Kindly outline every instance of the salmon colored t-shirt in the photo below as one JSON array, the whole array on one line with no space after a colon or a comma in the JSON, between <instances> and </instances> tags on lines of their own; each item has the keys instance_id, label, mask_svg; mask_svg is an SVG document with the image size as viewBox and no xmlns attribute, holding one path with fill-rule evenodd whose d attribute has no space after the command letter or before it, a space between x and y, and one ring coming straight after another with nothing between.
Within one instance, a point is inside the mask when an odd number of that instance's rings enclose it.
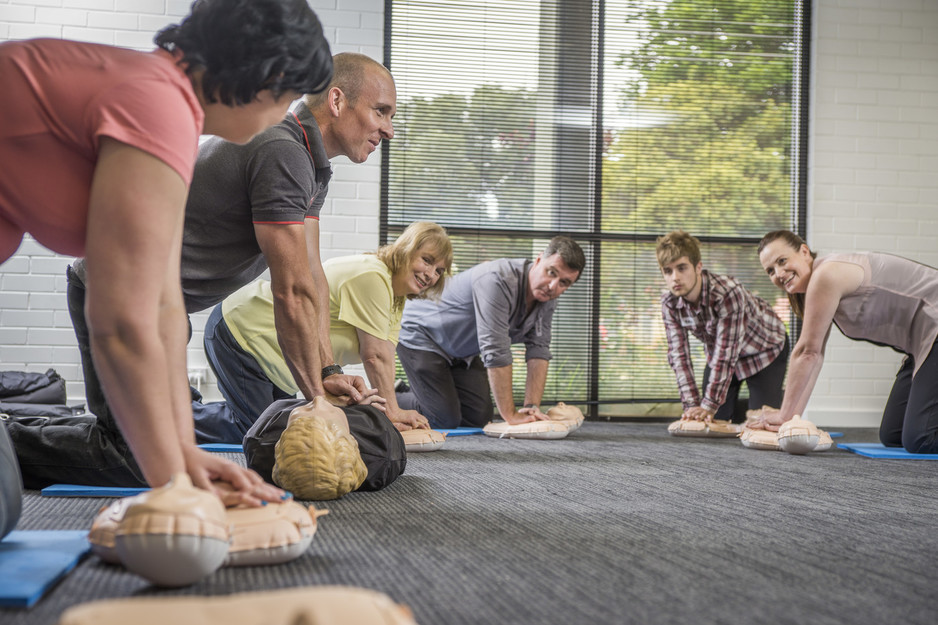
<instances>
[{"instance_id":1,"label":"salmon colored t-shirt","mask_svg":"<svg viewBox=\"0 0 938 625\"><path fill-rule=\"evenodd\" d=\"M0 243L0 262L14 253L26 231L44 245L58 252L79 256L84 254L88 202L101 136L107 136L156 156L179 174L188 186L191 180L204 116L190 81L170 53L160 50L146 53L103 45L48 39L0 43Z\"/></svg>"}]
</instances>

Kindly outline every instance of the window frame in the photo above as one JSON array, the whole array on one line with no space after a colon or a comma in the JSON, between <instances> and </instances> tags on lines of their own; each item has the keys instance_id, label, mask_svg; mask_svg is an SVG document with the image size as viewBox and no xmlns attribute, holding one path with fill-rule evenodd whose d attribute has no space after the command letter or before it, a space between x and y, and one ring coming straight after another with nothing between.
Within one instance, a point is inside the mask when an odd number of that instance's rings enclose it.
<instances>
[{"instance_id":1,"label":"window frame","mask_svg":"<svg viewBox=\"0 0 938 625\"><path fill-rule=\"evenodd\" d=\"M600 406L618 404L680 403L679 396L657 397L600 397L599 367L601 346L599 331L601 311L603 244L646 243L653 245L658 234L612 232L602 231L603 203L603 131L595 132L591 222L589 231L563 232L572 236L583 245L593 270L589 271L589 293L591 329L589 333L587 399L545 396L544 403L562 401L588 406L587 417L598 418ZM796 35L800 49L792 83L794 93L792 97L793 133L798 143L791 159L791 229L804 238L807 227L807 190L811 49L812 0L792 0L796 5ZM454 236L548 238L561 232L554 230L503 228L471 228L446 225L447 231ZM603 73L605 0L592 0L599 14L595 17L598 36L596 56L598 60L596 92L590 96L596 103L596 127L603 128ZM392 227L389 223L389 177L391 150L383 149L381 155L381 167L379 225L379 242L386 245L392 237ZM392 54L393 11L394 0L385 0L384 64L394 73ZM755 237L733 236L695 235L704 244L730 244L757 245L760 239ZM796 344L800 329L800 320L792 314L788 320L791 345ZM558 0L558 5L571 10L582 10L582 0Z\"/></svg>"}]
</instances>

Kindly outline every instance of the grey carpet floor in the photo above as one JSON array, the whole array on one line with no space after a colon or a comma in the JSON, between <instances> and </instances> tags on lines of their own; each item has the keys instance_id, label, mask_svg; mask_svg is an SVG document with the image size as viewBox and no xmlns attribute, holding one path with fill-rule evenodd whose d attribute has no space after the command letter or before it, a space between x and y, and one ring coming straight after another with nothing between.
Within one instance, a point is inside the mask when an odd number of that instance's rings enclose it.
<instances>
[{"instance_id":1,"label":"grey carpet floor","mask_svg":"<svg viewBox=\"0 0 938 625\"><path fill-rule=\"evenodd\" d=\"M29 610L0 609L1 623L53 624L67 606L95 599L136 596L207 595L321 584L344 584L374 588L411 607L419 624L602 624L773 623L930 624L938 622L935 600L938 578L938 461L872 460L839 450L801 457L744 449L736 439L706 440L668 437L664 424L590 422L566 439L557 441L511 441L476 436L451 438L439 452L411 455L405 474L383 492L354 494L317 506L329 509L307 554L287 565L221 570L194 586L176 590L157 590L136 576L88 557L38 605ZM29 492L19 529L86 529L103 499L48 499ZM873 430L845 430L844 442L876 441Z\"/></svg>"}]
</instances>

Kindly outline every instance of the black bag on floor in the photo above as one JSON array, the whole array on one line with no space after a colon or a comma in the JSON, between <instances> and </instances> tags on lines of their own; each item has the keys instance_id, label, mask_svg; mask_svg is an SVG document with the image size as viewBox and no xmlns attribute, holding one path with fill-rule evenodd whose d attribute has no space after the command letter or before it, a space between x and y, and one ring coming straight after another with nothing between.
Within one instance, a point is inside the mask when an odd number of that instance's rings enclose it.
<instances>
[{"instance_id":1,"label":"black bag on floor","mask_svg":"<svg viewBox=\"0 0 938 625\"><path fill-rule=\"evenodd\" d=\"M358 490L369 491L379 490L389 485L406 469L406 449L401 435L386 416L373 406L353 406L340 408L345 412L349 425L350 432L357 441L361 457L368 470L368 475ZM256 471L269 483L273 483L272 472L275 461L275 446L287 425L291 411L295 408L309 402L304 399L282 399L271 404L248 431L243 440L243 447L248 467Z\"/></svg>"},{"instance_id":2,"label":"black bag on floor","mask_svg":"<svg viewBox=\"0 0 938 625\"><path fill-rule=\"evenodd\" d=\"M65 404L67 400L66 387L65 382L54 369L49 369L44 373L10 371L0 372L0 401L7 403L57 404Z\"/></svg>"},{"instance_id":3,"label":"black bag on floor","mask_svg":"<svg viewBox=\"0 0 938 625\"><path fill-rule=\"evenodd\" d=\"M85 413L83 405L73 407L61 404L8 403L0 399L0 414L21 417L70 417Z\"/></svg>"}]
</instances>

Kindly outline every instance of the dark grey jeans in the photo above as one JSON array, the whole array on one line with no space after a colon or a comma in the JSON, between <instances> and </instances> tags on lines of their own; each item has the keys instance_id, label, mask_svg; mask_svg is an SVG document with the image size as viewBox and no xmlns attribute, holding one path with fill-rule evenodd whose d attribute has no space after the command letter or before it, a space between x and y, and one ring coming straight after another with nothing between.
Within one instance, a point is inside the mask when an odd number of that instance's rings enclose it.
<instances>
[{"instance_id":1,"label":"dark grey jeans","mask_svg":"<svg viewBox=\"0 0 938 625\"><path fill-rule=\"evenodd\" d=\"M398 343L397 354L402 366L407 375L410 391L396 394L397 400L402 409L416 410L425 416L433 428L482 427L493 419L494 411L487 373L479 357L473 358L467 366L464 361L456 361L452 364L445 358L433 352L410 349Z\"/></svg>"},{"instance_id":2,"label":"dark grey jeans","mask_svg":"<svg viewBox=\"0 0 938 625\"><path fill-rule=\"evenodd\" d=\"M108 486L146 486L143 476L108 406L93 364L88 329L84 314L85 288L69 267L67 271L67 302L81 357L89 414L70 416L10 417L7 421L7 429L15 447L25 488L40 489L53 483L66 483Z\"/></svg>"}]
</instances>

